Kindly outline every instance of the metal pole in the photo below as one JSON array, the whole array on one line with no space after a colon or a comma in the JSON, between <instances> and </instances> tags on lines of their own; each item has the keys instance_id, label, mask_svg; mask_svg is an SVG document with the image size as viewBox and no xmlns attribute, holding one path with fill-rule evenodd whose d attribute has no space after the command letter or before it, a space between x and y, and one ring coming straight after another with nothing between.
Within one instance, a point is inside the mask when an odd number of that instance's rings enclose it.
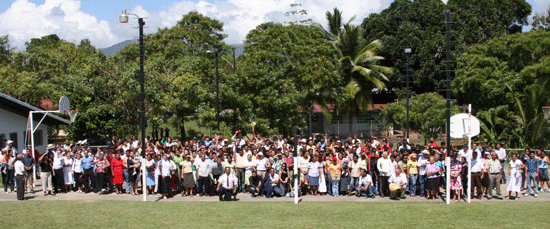
<instances>
[{"instance_id":1,"label":"metal pole","mask_svg":"<svg viewBox=\"0 0 550 229\"><path fill-rule=\"evenodd\" d=\"M471 152L473 152L471 148L471 104L469 104L469 108L468 110L469 114L468 125L468 150L467 154L468 170L468 183L467 198L467 202L470 203L471 199L471 159L472 157Z\"/></svg>"},{"instance_id":2,"label":"metal pole","mask_svg":"<svg viewBox=\"0 0 550 229\"><path fill-rule=\"evenodd\" d=\"M294 150L293 154L294 176L294 200L295 204L298 204L299 200L298 195L299 195L298 190L298 186L299 182L298 181L300 177L300 176L298 173L298 166L297 143L297 127L294 127Z\"/></svg>"},{"instance_id":3,"label":"metal pole","mask_svg":"<svg viewBox=\"0 0 550 229\"><path fill-rule=\"evenodd\" d=\"M219 80L218 63L218 58L219 52L220 51L216 50L216 104L217 110L216 114L217 122L217 130L219 133L220 129L220 125L219 112L220 114L219 107Z\"/></svg>"},{"instance_id":4,"label":"metal pole","mask_svg":"<svg viewBox=\"0 0 550 229\"><path fill-rule=\"evenodd\" d=\"M447 115L446 128L447 142L446 161L450 160L449 158L451 150L450 122L450 116L451 118L450 111L451 111L450 100L451 85L450 83L451 79L450 74L451 69L450 62L450 51L451 53L450 46L450 11L446 10L445 12L446 20L445 18L446 30L446 69L447 97ZM446 192L447 199L447 204L451 203L450 202L450 198L449 187L447 184L447 194ZM450 163L446 165L448 172L450 169ZM447 180L449 180L450 176L447 176Z\"/></svg>"},{"instance_id":5,"label":"metal pole","mask_svg":"<svg viewBox=\"0 0 550 229\"><path fill-rule=\"evenodd\" d=\"M406 71L406 94L407 92L406 99L407 112L406 117L406 126L407 130L406 137L408 142L409 140L409 97L410 99L409 93L410 95L409 88L409 56L407 53L406 58L406 66L407 64Z\"/></svg>"},{"instance_id":6,"label":"metal pole","mask_svg":"<svg viewBox=\"0 0 550 229\"><path fill-rule=\"evenodd\" d=\"M30 130L31 143L31 147L32 157L36 159L35 155L34 138L33 113L31 112L29 112ZM37 169L33 168L33 188L34 186L34 181L36 181L36 170ZM35 162L35 167L37 164L39 162ZM48 114L44 114L45 117ZM27 130L27 133L29 133L29 130Z\"/></svg>"},{"instance_id":7,"label":"metal pole","mask_svg":"<svg viewBox=\"0 0 550 229\"><path fill-rule=\"evenodd\" d=\"M139 35L140 57L140 97L141 109L140 114L141 124L140 122L141 130L141 141L142 145L141 149L142 149L141 155L142 159L142 181L143 201L147 201L146 178L145 155L146 146L145 137L145 100L144 77L144 55L143 32L143 28L144 24L143 18L138 18L139 30Z\"/></svg>"},{"instance_id":8,"label":"metal pole","mask_svg":"<svg viewBox=\"0 0 550 229\"><path fill-rule=\"evenodd\" d=\"M312 120L312 108L310 105L309 114L309 128L308 126L309 134L310 138L312 135L312 128L311 130L312 126L312 122L311 124Z\"/></svg>"}]
</instances>

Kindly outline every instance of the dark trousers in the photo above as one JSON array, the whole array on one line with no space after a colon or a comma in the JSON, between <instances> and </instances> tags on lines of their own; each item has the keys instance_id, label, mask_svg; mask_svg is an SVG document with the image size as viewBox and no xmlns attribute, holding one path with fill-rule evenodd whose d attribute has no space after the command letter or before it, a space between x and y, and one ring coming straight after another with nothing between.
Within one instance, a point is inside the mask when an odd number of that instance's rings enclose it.
<instances>
[{"instance_id":1,"label":"dark trousers","mask_svg":"<svg viewBox=\"0 0 550 229\"><path fill-rule=\"evenodd\" d=\"M198 182L198 193L201 194L207 194L207 190L211 190L210 183L211 182L209 177L199 177Z\"/></svg>"},{"instance_id":2,"label":"dark trousers","mask_svg":"<svg viewBox=\"0 0 550 229\"><path fill-rule=\"evenodd\" d=\"M473 173L471 174L472 178L472 185L471 189L472 195L474 192L474 187L477 191L476 192L477 195L474 195L479 198L482 196L482 190L481 173L479 172L476 173Z\"/></svg>"},{"instance_id":3,"label":"dark trousers","mask_svg":"<svg viewBox=\"0 0 550 229\"><path fill-rule=\"evenodd\" d=\"M103 188L105 176L105 173L96 173L96 187L95 192L101 192Z\"/></svg>"},{"instance_id":4,"label":"dark trousers","mask_svg":"<svg viewBox=\"0 0 550 229\"><path fill-rule=\"evenodd\" d=\"M237 169L238 187L238 192L245 192L245 169L241 168L239 168Z\"/></svg>"},{"instance_id":5,"label":"dark trousers","mask_svg":"<svg viewBox=\"0 0 550 229\"><path fill-rule=\"evenodd\" d=\"M10 188L13 193L14 189L14 169L6 169L6 174L2 173L3 183L4 187L4 191L7 192L8 188L8 186L12 187Z\"/></svg>"},{"instance_id":6,"label":"dark trousers","mask_svg":"<svg viewBox=\"0 0 550 229\"><path fill-rule=\"evenodd\" d=\"M171 187L170 176L168 176L162 177L161 175L161 180L162 194L169 195L170 197L171 193Z\"/></svg>"},{"instance_id":7,"label":"dark trousers","mask_svg":"<svg viewBox=\"0 0 550 229\"><path fill-rule=\"evenodd\" d=\"M18 185L17 190L17 199L20 200L24 200L25 186L25 180L23 175L17 175L16 177L16 181Z\"/></svg>"},{"instance_id":8,"label":"dark trousers","mask_svg":"<svg viewBox=\"0 0 550 229\"><path fill-rule=\"evenodd\" d=\"M380 194L381 196L385 195L389 195L389 185L388 181L389 177L387 176L380 176Z\"/></svg>"},{"instance_id":9,"label":"dark trousers","mask_svg":"<svg viewBox=\"0 0 550 229\"><path fill-rule=\"evenodd\" d=\"M66 191L65 188L64 181L63 170L61 169L57 169L53 171L55 175L54 189L56 193L62 192L62 193ZM60 191L57 190L59 189Z\"/></svg>"},{"instance_id":10,"label":"dark trousers","mask_svg":"<svg viewBox=\"0 0 550 229\"><path fill-rule=\"evenodd\" d=\"M259 189L258 194L261 194L262 192L262 187L251 185L250 184L249 190L253 197L254 196L255 196L257 191L256 188L258 188Z\"/></svg>"},{"instance_id":11,"label":"dark trousers","mask_svg":"<svg viewBox=\"0 0 550 229\"><path fill-rule=\"evenodd\" d=\"M90 181L92 184L92 188L94 184L93 179L94 181L94 178L93 169L85 169L83 174L84 192L86 192L90 191Z\"/></svg>"},{"instance_id":12,"label":"dark trousers","mask_svg":"<svg viewBox=\"0 0 550 229\"><path fill-rule=\"evenodd\" d=\"M218 192L219 196L219 201L231 201L232 193L233 190L227 189L226 189L222 186L221 185Z\"/></svg>"}]
</instances>

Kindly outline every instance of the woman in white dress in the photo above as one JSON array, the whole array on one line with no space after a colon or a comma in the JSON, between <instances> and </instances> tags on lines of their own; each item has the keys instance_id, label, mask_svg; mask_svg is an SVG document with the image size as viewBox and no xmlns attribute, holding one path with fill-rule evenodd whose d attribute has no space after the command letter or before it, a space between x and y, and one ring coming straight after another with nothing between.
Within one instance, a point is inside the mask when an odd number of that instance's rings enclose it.
<instances>
[{"instance_id":1,"label":"woman in white dress","mask_svg":"<svg viewBox=\"0 0 550 229\"><path fill-rule=\"evenodd\" d=\"M521 190L521 169L524 169L525 167L522 163L518 158L517 154L512 154L512 158L509 164L508 172L510 177L509 182L507 189L508 192L509 190L509 196L505 198L508 199L512 198L511 197L511 192L516 192L515 200L519 199L518 198L518 194Z\"/></svg>"},{"instance_id":2,"label":"woman in white dress","mask_svg":"<svg viewBox=\"0 0 550 229\"><path fill-rule=\"evenodd\" d=\"M322 160L319 167L320 169L319 187L319 192L323 194L324 195L327 191L326 183L325 178L324 171L326 170L324 169L326 165L324 160Z\"/></svg>"},{"instance_id":3,"label":"woman in white dress","mask_svg":"<svg viewBox=\"0 0 550 229\"><path fill-rule=\"evenodd\" d=\"M71 157L69 152L65 152L65 157L63 161L63 171L65 187L66 192L70 192L72 191L72 187L74 183L73 170L73 160Z\"/></svg>"}]
</instances>

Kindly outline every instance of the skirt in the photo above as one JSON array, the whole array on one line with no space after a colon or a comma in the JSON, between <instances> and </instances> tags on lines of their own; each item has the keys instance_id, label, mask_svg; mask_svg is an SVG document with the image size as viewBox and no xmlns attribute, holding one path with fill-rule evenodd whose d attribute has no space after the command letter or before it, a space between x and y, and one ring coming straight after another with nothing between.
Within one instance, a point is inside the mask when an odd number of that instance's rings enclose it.
<instances>
[{"instance_id":1,"label":"skirt","mask_svg":"<svg viewBox=\"0 0 550 229\"><path fill-rule=\"evenodd\" d=\"M250 185L250 179L249 179L252 175L252 173L245 173L245 185Z\"/></svg>"},{"instance_id":2,"label":"skirt","mask_svg":"<svg viewBox=\"0 0 550 229\"><path fill-rule=\"evenodd\" d=\"M318 186L319 184L319 177L311 177L310 175L309 180L309 186Z\"/></svg>"},{"instance_id":3,"label":"skirt","mask_svg":"<svg viewBox=\"0 0 550 229\"><path fill-rule=\"evenodd\" d=\"M509 178L509 183L507 189L507 191L520 192L521 190L521 184L522 182L521 175L517 174L518 172L516 173L512 173L512 174Z\"/></svg>"},{"instance_id":4,"label":"skirt","mask_svg":"<svg viewBox=\"0 0 550 229\"><path fill-rule=\"evenodd\" d=\"M129 178L129 182L137 182L138 173L137 172L133 172L130 174L128 174Z\"/></svg>"},{"instance_id":5,"label":"skirt","mask_svg":"<svg viewBox=\"0 0 550 229\"><path fill-rule=\"evenodd\" d=\"M66 185L70 185L74 184L74 178L72 172L72 167L63 167L63 172L64 184Z\"/></svg>"},{"instance_id":6,"label":"skirt","mask_svg":"<svg viewBox=\"0 0 550 229\"><path fill-rule=\"evenodd\" d=\"M348 192L350 182L350 178L346 176L341 176L340 183L339 181L339 186L340 192Z\"/></svg>"},{"instance_id":7,"label":"skirt","mask_svg":"<svg viewBox=\"0 0 550 229\"><path fill-rule=\"evenodd\" d=\"M486 171L484 174L484 178L482 180L482 186L486 186L485 187L489 185L489 175Z\"/></svg>"},{"instance_id":8,"label":"skirt","mask_svg":"<svg viewBox=\"0 0 550 229\"><path fill-rule=\"evenodd\" d=\"M436 177L434 178L428 178L426 184L426 189L437 189L438 187L438 178Z\"/></svg>"},{"instance_id":9,"label":"skirt","mask_svg":"<svg viewBox=\"0 0 550 229\"><path fill-rule=\"evenodd\" d=\"M184 188L193 188L195 181L194 183L193 173L184 173L183 176L183 184Z\"/></svg>"},{"instance_id":10,"label":"skirt","mask_svg":"<svg viewBox=\"0 0 550 229\"><path fill-rule=\"evenodd\" d=\"M150 174L148 171L146 181L147 186L154 186L155 184L155 174L154 172L150 172Z\"/></svg>"},{"instance_id":11,"label":"skirt","mask_svg":"<svg viewBox=\"0 0 550 229\"><path fill-rule=\"evenodd\" d=\"M461 177L459 174L455 179L455 177L451 177L450 183L451 183L450 189L453 190L462 190L462 186ZM453 175L457 175L458 173L458 171L451 171L452 176Z\"/></svg>"}]
</instances>

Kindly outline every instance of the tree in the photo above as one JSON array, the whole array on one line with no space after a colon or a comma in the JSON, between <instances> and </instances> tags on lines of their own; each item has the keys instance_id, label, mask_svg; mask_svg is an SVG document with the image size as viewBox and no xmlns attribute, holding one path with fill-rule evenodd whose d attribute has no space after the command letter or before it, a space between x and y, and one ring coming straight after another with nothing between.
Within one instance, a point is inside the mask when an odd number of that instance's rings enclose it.
<instances>
[{"instance_id":1,"label":"tree","mask_svg":"<svg viewBox=\"0 0 550 229\"><path fill-rule=\"evenodd\" d=\"M409 114L410 118L409 122L410 130L419 132L423 139L427 140L431 137L437 137L440 132L444 131L446 120L446 99L436 93L426 93L411 97L409 103ZM398 101L389 104L381 110L380 114L382 121L395 123L401 125L406 125L406 99L399 99ZM457 114L460 110L460 107L456 105L456 102L452 102L451 107L451 115Z\"/></svg>"},{"instance_id":2,"label":"tree","mask_svg":"<svg viewBox=\"0 0 550 229\"><path fill-rule=\"evenodd\" d=\"M265 23L258 26L247 35L244 48L245 55L241 56L238 67L241 70L234 75L225 76L221 85L221 96L223 100L221 110L226 111L228 115L222 115L223 119L231 120L244 131L251 131L251 121L257 122L256 131L265 134L280 134L290 135L294 126L305 126L304 112L312 105L316 103L322 105L334 102L341 93L340 84L340 78L335 75L336 55L329 42L325 39L325 35L316 27L293 24L286 26L274 23ZM212 117L213 116L199 109L199 113Z\"/></svg>"},{"instance_id":3,"label":"tree","mask_svg":"<svg viewBox=\"0 0 550 229\"><path fill-rule=\"evenodd\" d=\"M12 53L13 53L13 48L10 47L9 42L9 38L6 34L6 36L0 36L0 66L1 66L8 63L10 61Z\"/></svg>"},{"instance_id":4,"label":"tree","mask_svg":"<svg viewBox=\"0 0 550 229\"><path fill-rule=\"evenodd\" d=\"M528 17L531 13L531 5L524 0L501 0L497 1L493 0L449 0L447 4L449 9L454 12L453 19L455 23L454 29L459 32L459 40L467 46L485 42L499 36L521 32L523 26L528 25Z\"/></svg>"},{"instance_id":5,"label":"tree","mask_svg":"<svg viewBox=\"0 0 550 229\"><path fill-rule=\"evenodd\" d=\"M411 90L419 94L436 91L437 89L445 87L443 80L445 74L441 74L440 70L444 69L445 45L444 28L442 24L444 17L442 13L447 7L441 0L423 0L417 1L401 0L397 0L392 2L390 6L379 13L370 14L369 17L364 18L361 26L365 31L363 35L367 42L371 42L375 40L379 40L385 45L378 50L378 54L385 57L379 64L393 68L395 73L389 76L388 89L398 89L405 85L406 63L406 55L403 50L406 48L411 48L412 52L409 57L410 71ZM451 48L455 49L456 43Z\"/></svg>"},{"instance_id":6,"label":"tree","mask_svg":"<svg viewBox=\"0 0 550 229\"><path fill-rule=\"evenodd\" d=\"M457 60L457 67L456 76L452 84L453 92L457 98L459 103L464 104L471 103L475 110L486 110L501 105L506 105L513 106L515 103L514 99L509 95L505 85L508 84L512 90L522 92L524 88L535 83L536 79L542 78L546 79L550 78L550 58L546 56L550 53L550 32L542 31L529 31L531 32L510 35L499 37L482 44L475 45L466 50Z\"/></svg>"},{"instance_id":7,"label":"tree","mask_svg":"<svg viewBox=\"0 0 550 229\"><path fill-rule=\"evenodd\" d=\"M546 13L544 13L536 12L534 16L533 17L531 25L533 28L533 30L543 30L550 31L550 6L549 6Z\"/></svg>"},{"instance_id":8,"label":"tree","mask_svg":"<svg viewBox=\"0 0 550 229\"><path fill-rule=\"evenodd\" d=\"M392 74L391 68L378 65L380 61L385 59L381 56L376 55L376 51L382 46L381 42L377 40L367 44L363 37L363 31L361 27L353 25L349 22L341 26L341 13L336 7L333 13L327 12L327 19L329 23L329 30L332 36L333 44L339 59L339 73L343 79L345 96L339 104L339 109L345 110L349 117L350 122L349 129L349 134L353 135L353 128L351 121L355 113L361 109L372 103L372 93L374 89L382 90L386 88L386 83L388 80L387 74Z\"/></svg>"}]
</instances>

